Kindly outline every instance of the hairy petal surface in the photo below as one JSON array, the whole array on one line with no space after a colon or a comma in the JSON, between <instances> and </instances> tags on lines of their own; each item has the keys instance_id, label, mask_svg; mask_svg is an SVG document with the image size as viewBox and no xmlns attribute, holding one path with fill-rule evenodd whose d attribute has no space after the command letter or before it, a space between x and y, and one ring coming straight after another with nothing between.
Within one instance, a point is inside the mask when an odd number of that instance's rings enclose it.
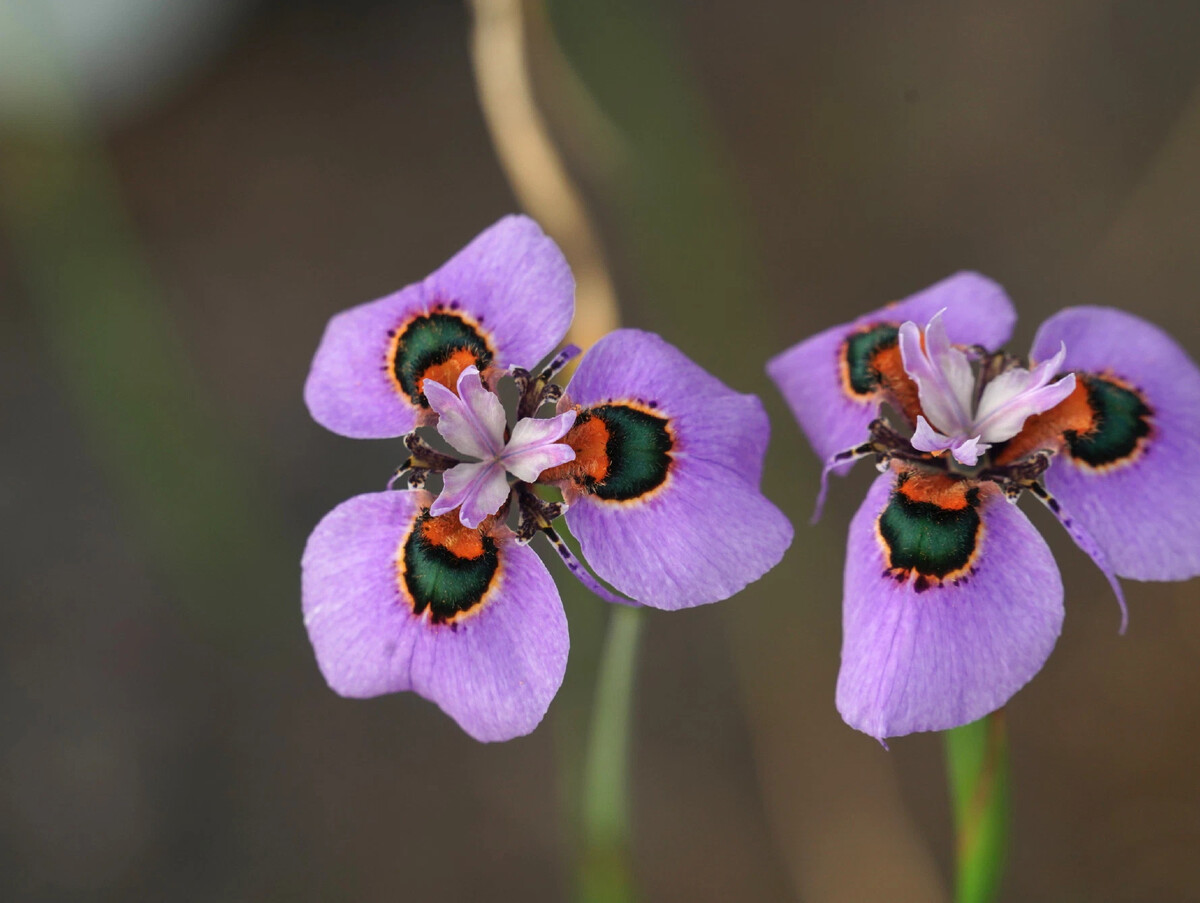
<instances>
[{"instance_id":1,"label":"hairy petal surface","mask_svg":"<svg viewBox=\"0 0 1200 903\"><path fill-rule=\"evenodd\" d=\"M408 689L436 703L476 740L502 741L531 732L541 720L563 679L569 644L566 620L553 580L536 554L506 537L497 540L498 570L481 604L453 623L435 623L428 610L416 615L412 597L397 572L398 551L430 497L424 492L396 491L357 496L339 505L320 522L310 537L302 560L302 591L305 622L320 668L331 688L345 697L369 697Z\"/></svg>"},{"instance_id":2,"label":"hairy petal surface","mask_svg":"<svg viewBox=\"0 0 1200 903\"><path fill-rule=\"evenodd\" d=\"M962 345L978 345L994 350L1008 341L1015 321L1015 309L1002 288L994 281L975 273L962 271L899 302L883 307L805 340L774 357L767 365L767 372L779 388L821 462L865 440L870 422L878 415L882 397L878 392L861 395L848 391L846 377L848 339L874 326L889 324L897 329L908 320L925 323L944 307L943 321L949 342ZM836 469L843 474L848 465Z\"/></svg>"},{"instance_id":3,"label":"hairy petal surface","mask_svg":"<svg viewBox=\"0 0 1200 903\"><path fill-rule=\"evenodd\" d=\"M507 216L486 230L429 277L386 297L343 311L329 320L305 385L305 401L314 419L333 432L356 438L391 438L412 431L424 409L399 384L394 371L394 339L409 324L436 314L454 322L486 351L487 362L505 368L516 366L532 368L564 338L574 311L574 283L568 265L556 245L526 216Z\"/></svg>"},{"instance_id":4,"label":"hairy petal surface","mask_svg":"<svg viewBox=\"0 0 1200 903\"><path fill-rule=\"evenodd\" d=\"M851 524L845 569L842 664L837 687L837 707L848 724L879 739L920 731L949 729L975 720L1002 706L1043 667L1060 633L1063 617L1063 590L1060 576L1047 545L1022 512L989 484L982 485L976 510L980 524L971 569L956 583L931 581L922 590L912 577L899 582L889 571L890 559L877 524L892 501L898 475L888 472L877 478ZM929 509L905 509L898 519L902 529L918 532Z\"/></svg>"},{"instance_id":5,"label":"hairy petal surface","mask_svg":"<svg viewBox=\"0 0 1200 903\"><path fill-rule=\"evenodd\" d=\"M770 426L758 398L735 392L656 335L627 328L606 335L584 357L566 392L571 402L585 408L627 401L665 421L672 440L666 480L637 499L613 500L587 493L572 496L566 519L592 569L620 591L651 607L678 609L728 598L778 563L793 537L790 522L758 491Z\"/></svg>"},{"instance_id":6,"label":"hairy petal surface","mask_svg":"<svg viewBox=\"0 0 1200 903\"><path fill-rule=\"evenodd\" d=\"M1061 370L1076 371L1087 385L1089 375L1108 381L1097 385L1131 391L1147 405L1146 434L1139 437L1132 451L1103 466L1092 466L1069 446L1054 459L1044 478L1047 486L1104 550L1116 574L1140 580L1177 580L1200 574L1200 369L1172 338L1153 324L1123 311L1097 307L1074 307L1058 312L1040 327L1031 352L1035 359L1049 359L1063 342L1067 347ZM1131 425L1121 410L1113 406L1104 436Z\"/></svg>"}]
</instances>

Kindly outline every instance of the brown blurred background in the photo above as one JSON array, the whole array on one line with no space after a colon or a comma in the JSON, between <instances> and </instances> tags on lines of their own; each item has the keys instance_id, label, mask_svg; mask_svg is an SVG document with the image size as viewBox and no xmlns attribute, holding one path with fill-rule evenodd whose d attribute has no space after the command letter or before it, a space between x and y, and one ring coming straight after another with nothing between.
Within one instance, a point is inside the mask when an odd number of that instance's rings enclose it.
<instances>
[{"instance_id":1,"label":"brown blurred background","mask_svg":"<svg viewBox=\"0 0 1200 903\"><path fill-rule=\"evenodd\" d=\"M313 424L300 399L308 362L330 314L420 278L516 203L482 121L469 59L470 14L455 1L0 0L0 899L21 901L562 900L570 894L579 753L606 610L561 575L574 644L565 687L536 734L501 746L476 745L431 705L409 694L356 703L333 696L315 668L299 616L298 557L309 529L340 499L381 487L400 456L394 443L346 441ZM657 330L732 385L764 396L775 424L765 488L798 525L786 563L733 601L680 614L651 613L643 642L634 739L634 870L646 901L944 901L952 846L939 738L922 734L881 747L841 724L832 702L840 639L840 556L846 524L869 480L869 467L836 485L824 523L807 527L818 467L762 371L764 359L806 335L967 267L1005 284L1022 314L1014 346L1025 348L1040 319L1067 303L1115 304L1152 319L1200 354L1200 7L1185 0L853 3L554 0L531 52L538 98L598 221L626 323ZM1016 901L1200 901L1200 601L1196 584L1127 584L1132 624L1125 638L1104 580L1045 517L1033 511L1065 569L1069 618L1050 664L1010 705L1015 826L1005 899Z\"/></svg>"}]
</instances>

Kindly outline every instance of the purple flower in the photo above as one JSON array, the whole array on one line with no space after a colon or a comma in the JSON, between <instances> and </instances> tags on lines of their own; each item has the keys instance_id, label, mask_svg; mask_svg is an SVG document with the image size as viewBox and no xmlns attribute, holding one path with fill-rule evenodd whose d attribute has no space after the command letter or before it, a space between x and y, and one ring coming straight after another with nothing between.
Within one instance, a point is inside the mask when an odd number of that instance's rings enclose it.
<instances>
[{"instance_id":1,"label":"purple flower","mask_svg":"<svg viewBox=\"0 0 1200 903\"><path fill-rule=\"evenodd\" d=\"M957 727L1001 707L1040 670L1058 638L1064 613L1061 577L1044 540L1014 503L1027 491L1044 504L1105 573L1125 611L1117 575L1142 580L1175 580L1200 575L1200 370L1168 335L1127 312L1091 307L1068 308L1041 325L1032 347L1031 366L996 350L1009 338L1015 317L1011 303L999 286L977 274L961 273L910 297L803 341L770 361L768 368L829 473L843 474L860 457L874 457L882 471L851 523L845 567L842 664L837 690L837 707L848 724L878 738Z\"/></svg>"},{"instance_id":2,"label":"purple flower","mask_svg":"<svg viewBox=\"0 0 1200 903\"><path fill-rule=\"evenodd\" d=\"M477 740L502 740L528 733L541 721L564 676L569 645L565 615L551 575L527 542L543 534L574 575L606 600L674 610L727 598L775 566L791 541L791 524L758 490L769 429L759 399L730 390L656 335L621 329L595 343L565 390L550 381L579 351L570 346L540 370L533 369L562 342L573 315L574 282L561 252L530 219L512 215L492 226L423 282L333 317L319 346L304 392L313 419L337 433L362 438L402 437L409 456L393 479L405 474L409 488L356 496L334 509L316 526L304 552L302 590L305 621L322 673L335 692L359 698L408 689L434 701ZM563 513L591 569L628 599L606 589L562 541L553 524ZM496 390L511 379L517 399L512 424ZM422 488L430 475L443 482L437 497ZM545 499L549 487L562 491L563 503ZM455 454L431 445L435 431Z\"/></svg>"}]
</instances>

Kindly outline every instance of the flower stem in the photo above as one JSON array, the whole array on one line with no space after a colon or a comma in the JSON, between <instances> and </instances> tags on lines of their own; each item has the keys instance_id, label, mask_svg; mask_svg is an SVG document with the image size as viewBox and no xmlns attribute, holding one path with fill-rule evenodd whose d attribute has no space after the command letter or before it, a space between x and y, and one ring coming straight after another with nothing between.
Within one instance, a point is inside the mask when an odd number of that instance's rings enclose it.
<instances>
[{"instance_id":1,"label":"flower stem","mask_svg":"<svg viewBox=\"0 0 1200 903\"><path fill-rule=\"evenodd\" d=\"M628 804L630 729L637 649L642 623L641 611L636 608L613 606L599 670L584 762L581 859L578 880L578 900L582 903L623 903L634 899L630 852L629 809Z\"/></svg>"},{"instance_id":2,"label":"flower stem","mask_svg":"<svg viewBox=\"0 0 1200 903\"><path fill-rule=\"evenodd\" d=\"M1009 822L1009 780L1007 732L1003 709L975 722L944 733L950 791L953 800L956 840L956 903L989 903L997 898L1006 860Z\"/></svg>"}]
</instances>

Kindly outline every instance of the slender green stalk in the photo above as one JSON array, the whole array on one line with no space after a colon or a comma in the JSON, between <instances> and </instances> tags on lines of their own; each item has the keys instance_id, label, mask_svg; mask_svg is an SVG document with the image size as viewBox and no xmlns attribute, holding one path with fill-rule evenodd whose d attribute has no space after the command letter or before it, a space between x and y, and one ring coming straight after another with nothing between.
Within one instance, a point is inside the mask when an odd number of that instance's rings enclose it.
<instances>
[{"instance_id":1,"label":"slender green stalk","mask_svg":"<svg viewBox=\"0 0 1200 903\"><path fill-rule=\"evenodd\" d=\"M989 903L997 898L1006 862L1009 824L1009 771L1007 732L1003 709L980 720L945 733L945 746L950 790L953 800L956 836L956 902L961 903Z\"/></svg>"},{"instance_id":2,"label":"slender green stalk","mask_svg":"<svg viewBox=\"0 0 1200 903\"><path fill-rule=\"evenodd\" d=\"M631 716L637 652L642 618L639 609L615 606L611 613L596 688L584 768L582 827L583 837L582 859L579 876L578 899L584 903L622 903L635 899L629 859L630 841L628 795Z\"/></svg>"}]
</instances>

